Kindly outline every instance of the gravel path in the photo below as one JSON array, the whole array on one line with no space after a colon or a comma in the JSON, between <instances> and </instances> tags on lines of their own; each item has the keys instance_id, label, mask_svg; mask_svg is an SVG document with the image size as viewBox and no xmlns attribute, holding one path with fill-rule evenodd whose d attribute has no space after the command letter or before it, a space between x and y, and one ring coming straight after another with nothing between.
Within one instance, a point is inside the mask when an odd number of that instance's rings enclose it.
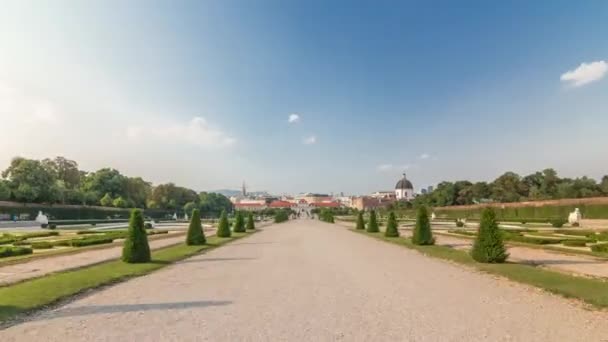
<instances>
[{"instance_id":1,"label":"gravel path","mask_svg":"<svg viewBox=\"0 0 608 342\"><path fill-rule=\"evenodd\" d=\"M122 245L116 245L111 247L98 249L85 250L75 254L57 255L44 258L37 258L27 262L3 266L0 266L0 285L6 285L38 277L55 272L68 270L77 268L119 258L122 252ZM176 233L172 232L171 235L178 234L175 236L161 236L155 237L149 241L151 249L158 249L183 242L185 238L183 232ZM210 235L210 232L205 233Z\"/></svg>"},{"instance_id":2,"label":"gravel path","mask_svg":"<svg viewBox=\"0 0 608 342\"><path fill-rule=\"evenodd\" d=\"M608 334L608 313L588 311L578 304L544 292L423 256L413 251L351 232L341 227L316 221L301 220L268 227L262 232L148 275L96 292L62 307L33 316L30 321L0 331L0 340L9 341L337 341L605 341Z\"/></svg>"}]
</instances>

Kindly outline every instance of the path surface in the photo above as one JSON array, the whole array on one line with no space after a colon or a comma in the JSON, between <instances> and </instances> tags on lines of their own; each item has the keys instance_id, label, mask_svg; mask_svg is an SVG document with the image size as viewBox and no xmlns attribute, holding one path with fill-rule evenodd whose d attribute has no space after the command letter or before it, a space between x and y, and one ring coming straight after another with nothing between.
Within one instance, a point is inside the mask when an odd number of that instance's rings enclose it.
<instances>
[{"instance_id":1,"label":"path surface","mask_svg":"<svg viewBox=\"0 0 608 342\"><path fill-rule=\"evenodd\" d=\"M4 266L0 266L0 286L10 284L45 275L50 273L69 270L95 264L114 259L119 258L122 252L122 245L116 245L108 248L85 250L76 254L54 255L44 258L37 258L27 262ZM151 249L157 249L177 244L183 242L185 238L184 233L180 233L175 236L151 239L149 242ZM215 229L211 232L206 232L206 234L215 234Z\"/></svg>"},{"instance_id":2,"label":"path surface","mask_svg":"<svg viewBox=\"0 0 608 342\"><path fill-rule=\"evenodd\" d=\"M309 220L301 220L268 227L262 232L148 275L99 291L61 307L33 316L30 321L0 331L1 341L289 341L605 341L608 334L608 313L588 311L577 304L532 288L468 270L461 267L423 256L413 251L351 232L342 227Z\"/></svg>"}]
</instances>

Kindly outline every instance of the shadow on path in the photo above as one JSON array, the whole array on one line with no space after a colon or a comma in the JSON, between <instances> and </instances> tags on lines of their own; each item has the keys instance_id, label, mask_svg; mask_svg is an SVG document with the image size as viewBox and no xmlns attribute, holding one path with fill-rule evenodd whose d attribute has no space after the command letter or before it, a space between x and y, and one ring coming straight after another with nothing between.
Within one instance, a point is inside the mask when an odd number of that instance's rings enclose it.
<instances>
[{"instance_id":1,"label":"shadow on path","mask_svg":"<svg viewBox=\"0 0 608 342\"><path fill-rule=\"evenodd\" d=\"M177 262L180 263L197 263L204 262L223 261L236 261L251 260L255 260L258 258L237 257L228 257L222 258L224 257L217 257L219 258L214 258L194 259L188 259Z\"/></svg>"},{"instance_id":2,"label":"shadow on path","mask_svg":"<svg viewBox=\"0 0 608 342\"><path fill-rule=\"evenodd\" d=\"M232 301L194 301L190 302L161 303L143 304L133 304L111 305L96 305L76 307L69 307L52 311L38 318L42 319L68 317L89 315L115 313L123 313L143 311L179 309L198 308L202 308L212 306L220 306L232 304Z\"/></svg>"}]
</instances>

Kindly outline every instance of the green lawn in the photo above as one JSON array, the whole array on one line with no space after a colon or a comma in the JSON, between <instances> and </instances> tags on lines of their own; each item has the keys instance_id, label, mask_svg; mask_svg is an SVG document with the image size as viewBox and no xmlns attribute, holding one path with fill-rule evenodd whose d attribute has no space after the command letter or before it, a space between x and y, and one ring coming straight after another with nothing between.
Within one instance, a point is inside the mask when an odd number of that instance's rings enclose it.
<instances>
[{"instance_id":1,"label":"green lawn","mask_svg":"<svg viewBox=\"0 0 608 342\"><path fill-rule=\"evenodd\" d=\"M54 303L60 300L79 293L85 290L113 283L133 277L143 275L175 262L202 252L222 245L234 240L253 234L253 232L233 233L232 238L219 238L214 236L208 238L208 244L203 246L188 246L183 244L153 251L151 263L140 264L128 264L118 260L76 270L58 273L0 288L0 323L16 316Z\"/></svg>"},{"instance_id":2,"label":"green lawn","mask_svg":"<svg viewBox=\"0 0 608 342\"><path fill-rule=\"evenodd\" d=\"M421 246L413 245L409 239L403 238L387 238L381 233L370 233L354 230L352 231L366 235L388 242L400 245L410 249L414 249L426 255L463 264L488 273L498 275L522 283L535 286L554 293L570 298L576 298L600 308L608 308L608 282L596 279L591 279L574 276L538 268L533 266L513 263L497 264L484 264L475 262L467 252L458 250L443 246Z\"/></svg>"}]
</instances>

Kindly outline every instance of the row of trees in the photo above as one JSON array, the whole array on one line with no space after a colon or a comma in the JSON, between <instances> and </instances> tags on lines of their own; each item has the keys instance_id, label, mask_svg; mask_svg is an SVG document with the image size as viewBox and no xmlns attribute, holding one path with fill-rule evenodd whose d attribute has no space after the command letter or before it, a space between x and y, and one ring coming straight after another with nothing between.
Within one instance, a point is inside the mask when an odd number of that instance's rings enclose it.
<instances>
[{"instance_id":1,"label":"row of trees","mask_svg":"<svg viewBox=\"0 0 608 342\"><path fill-rule=\"evenodd\" d=\"M34 203L96 205L111 207L127 208L132 207L171 210L183 210L189 213L194 209L198 209L209 215L217 216L224 210L230 211L233 207L228 198L220 194L203 192L199 193L193 190L170 183L155 186L139 177L129 177L122 174L117 170L109 168L104 168L94 172L87 172L79 169L77 162L59 156L53 159L36 160L17 157L12 160L10 166L2 172L2 179L0 179L0 200L10 200L28 203Z\"/></svg>"},{"instance_id":2,"label":"row of trees","mask_svg":"<svg viewBox=\"0 0 608 342\"><path fill-rule=\"evenodd\" d=\"M528 200L543 200L569 198L578 198L604 196L608 196L608 175L603 177L599 183L594 179L585 176L580 178L560 178L554 169L546 169L541 172L537 172L523 177L513 172L507 172L490 183L480 182L473 183L469 181L442 182L432 192L417 196L412 204L416 207L424 206L439 206L464 205L488 202L514 202Z\"/></svg>"}]
</instances>

